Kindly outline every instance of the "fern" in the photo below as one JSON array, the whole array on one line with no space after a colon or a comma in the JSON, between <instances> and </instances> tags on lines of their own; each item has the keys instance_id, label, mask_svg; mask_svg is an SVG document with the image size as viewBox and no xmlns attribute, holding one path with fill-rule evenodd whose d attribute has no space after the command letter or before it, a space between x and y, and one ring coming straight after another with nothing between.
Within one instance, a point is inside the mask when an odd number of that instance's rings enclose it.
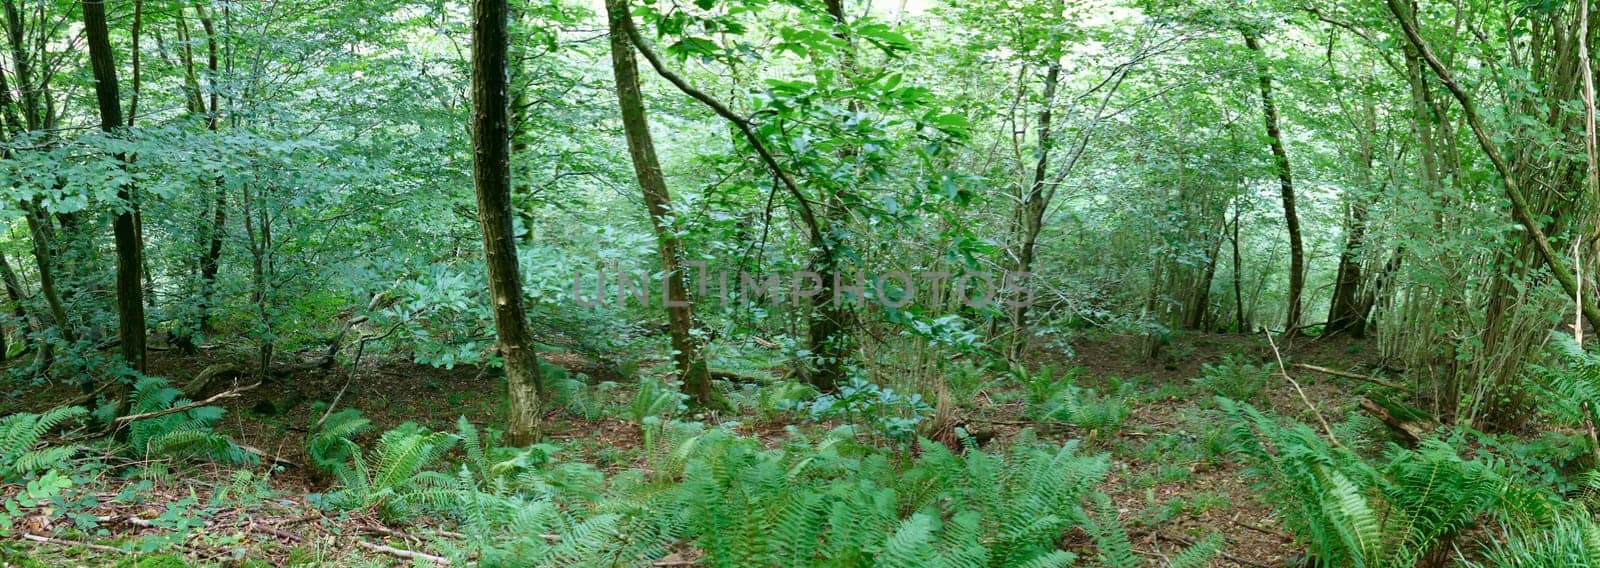
<instances>
[{"instance_id":1,"label":"fern","mask_svg":"<svg viewBox=\"0 0 1600 568\"><path fill-rule=\"evenodd\" d=\"M1430 440L1414 450L1396 448L1390 452L1385 463L1375 465L1345 448L1333 446L1303 424L1285 427L1249 405L1221 398L1217 401L1235 425L1236 450L1250 459L1252 473L1264 482L1266 499L1284 510L1286 526L1308 545L1320 566L1410 567L1450 548L1456 536L1474 525L1482 514L1503 509L1506 496L1515 494L1497 462L1462 459L1448 443Z\"/></svg>"},{"instance_id":2,"label":"fern","mask_svg":"<svg viewBox=\"0 0 1600 568\"><path fill-rule=\"evenodd\" d=\"M381 435L371 455L363 455L361 448L348 440L340 439L348 448L349 461L338 463L332 470L342 487L328 496L330 503L343 508L372 509L391 519L403 519L410 516L418 505L435 508L445 508L459 495L455 478L425 469L437 463L458 439L453 434L428 431L410 422Z\"/></svg>"},{"instance_id":3,"label":"fern","mask_svg":"<svg viewBox=\"0 0 1600 568\"><path fill-rule=\"evenodd\" d=\"M128 448L137 456L183 456L234 463L253 463L258 459L212 429L215 423L226 411L216 406L203 406L169 414L129 422ZM180 392L170 386L165 378L146 377L135 384L130 400L129 413L136 414L158 412L189 404L189 400L180 397Z\"/></svg>"},{"instance_id":4,"label":"fern","mask_svg":"<svg viewBox=\"0 0 1600 568\"><path fill-rule=\"evenodd\" d=\"M322 425L310 438L307 452L314 464L325 470L332 470L345 462L350 458L348 441L371 428L371 424L358 409L347 408L327 416Z\"/></svg>"},{"instance_id":5,"label":"fern","mask_svg":"<svg viewBox=\"0 0 1600 568\"><path fill-rule=\"evenodd\" d=\"M57 467L79 450L78 446L53 446L39 447L40 441L46 433L65 423L81 419L88 415L88 411L82 407L68 406L50 410L42 414L20 413L0 418L0 482L16 482L23 476Z\"/></svg>"}]
</instances>

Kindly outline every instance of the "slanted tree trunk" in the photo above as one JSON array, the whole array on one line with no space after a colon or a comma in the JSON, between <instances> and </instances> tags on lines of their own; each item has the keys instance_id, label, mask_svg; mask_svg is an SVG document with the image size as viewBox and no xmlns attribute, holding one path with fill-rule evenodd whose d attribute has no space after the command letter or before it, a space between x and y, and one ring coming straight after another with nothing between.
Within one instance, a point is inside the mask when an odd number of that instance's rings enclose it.
<instances>
[{"instance_id":1,"label":"slanted tree trunk","mask_svg":"<svg viewBox=\"0 0 1600 568\"><path fill-rule=\"evenodd\" d=\"M610 25L610 46L617 95L630 156L654 230L663 267L668 326L674 358L682 383L682 389L696 406L703 408L726 409L727 403L714 388L699 340L692 335L696 325L685 275L680 264L682 252L681 244L668 223L671 198L655 150L640 89L636 59L621 19L630 17L626 0L607 0L606 7Z\"/></svg>"},{"instance_id":2,"label":"slanted tree trunk","mask_svg":"<svg viewBox=\"0 0 1600 568\"><path fill-rule=\"evenodd\" d=\"M499 344L508 386L508 414L507 437L510 444L520 446L533 442L537 426L542 378L534 343L527 324L514 234L511 194L508 63L508 29L509 9L507 0L474 0L472 4L473 29L471 63L473 171L480 224L483 233L490 294Z\"/></svg>"},{"instance_id":3,"label":"slanted tree trunk","mask_svg":"<svg viewBox=\"0 0 1600 568\"><path fill-rule=\"evenodd\" d=\"M119 340L124 361L134 370L141 373L145 371L145 332L143 290L141 284L143 261L142 240L137 227L138 205L132 184L127 183L118 188L118 199L125 205L116 215L113 224L116 255L116 281L119 321ZM101 121L101 128L108 133L117 132L123 124L115 65L106 22L104 0L84 0L83 7L84 31L88 45Z\"/></svg>"},{"instance_id":4,"label":"slanted tree trunk","mask_svg":"<svg viewBox=\"0 0 1600 568\"><path fill-rule=\"evenodd\" d=\"M1272 95L1271 73L1264 56L1258 32L1243 28L1242 35L1256 65L1265 127L1270 140L1270 145L1280 186L1286 228L1289 234L1290 254L1289 284L1285 333L1292 337L1299 332L1305 274L1304 250L1296 206L1292 171L1280 128L1278 111Z\"/></svg>"}]
</instances>

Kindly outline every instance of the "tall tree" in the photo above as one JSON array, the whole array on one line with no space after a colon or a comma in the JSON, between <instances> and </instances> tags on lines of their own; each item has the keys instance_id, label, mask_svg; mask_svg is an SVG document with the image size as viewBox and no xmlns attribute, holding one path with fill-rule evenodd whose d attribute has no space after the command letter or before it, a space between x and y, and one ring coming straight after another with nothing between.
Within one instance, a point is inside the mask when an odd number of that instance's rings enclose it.
<instances>
[{"instance_id":1,"label":"tall tree","mask_svg":"<svg viewBox=\"0 0 1600 568\"><path fill-rule=\"evenodd\" d=\"M655 149L639 84L637 65L632 45L626 34L625 19L630 18L627 0L607 0L606 9L609 20L609 36L616 91L629 152L656 238L663 268L666 294L665 301L669 324L668 328L675 361L682 383L682 389L699 407L725 409L727 405L713 387L708 367L700 343L693 333L696 324L685 275L681 266L682 246L670 225L670 196Z\"/></svg>"},{"instance_id":2,"label":"tall tree","mask_svg":"<svg viewBox=\"0 0 1600 568\"><path fill-rule=\"evenodd\" d=\"M472 41L471 64L473 175L488 272L489 288L499 345L507 380L509 406L507 432L508 442L515 446L533 443L538 421L539 396L542 386L541 370L526 318L514 233L511 194L508 29L509 9L507 0L474 0L472 7Z\"/></svg>"},{"instance_id":3,"label":"tall tree","mask_svg":"<svg viewBox=\"0 0 1600 568\"><path fill-rule=\"evenodd\" d=\"M1291 335L1299 332L1305 276L1304 249L1296 205L1293 177L1280 126L1277 107L1272 94L1272 78L1261 44L1260 32L1247 27L1240 29L1246 45L1255 63L1263 113L1263 120L1269 139L1277 176L1279 181L1286 228L1289 234L1290 250L1290 266L1287 313L1285 323L1285 332Z\"/></svg>"},{"instance_id":4,"label":"tall tree","mask_svg":"<svg viewBox=\"0 0 1600 568\"><path fill-rule=\"evenodd\" d=\"M143 246L137 223L138 205L133 184L128 182L119 185L117 194L120 205L113 222L116 256L116 283L119 319L119 337L122 354L128 366L141 373L145 370L146 335L141 277L143 268ZM88 46L102 128L106 133L113 133L124 127L115 64L105 14L104 0L83 0L84 31Z\"/></svg>"}]
</instances>

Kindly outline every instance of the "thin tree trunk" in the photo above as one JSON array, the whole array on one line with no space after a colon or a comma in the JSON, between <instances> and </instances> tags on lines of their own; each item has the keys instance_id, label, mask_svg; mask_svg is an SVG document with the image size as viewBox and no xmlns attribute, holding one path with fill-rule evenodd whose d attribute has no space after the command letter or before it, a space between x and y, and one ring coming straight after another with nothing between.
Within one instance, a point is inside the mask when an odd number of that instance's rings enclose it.
<instances>
[{"instance_id":1,"label":"thin tree trunk","mask_svg":"<svg viewBox=\"0 0 1600 568\"><path fill-rule=\"evenodd\" d=\"M1236 320L1236 330L1241 333L1249 333L1249 323L1246 319L1242 289L1242 262L1240 250L1240 209L1236 200L1234 207L1234 217L1232 221L1231 235L1232 263L1232 277L1235 296Z\"/></svg>"},{"instance_id":2,"label":"thin tree trunk","mask_svg":"<svg viewBox=\"0 0 1600 568\"><path fill-rule=\"evenodd\" d=\"M29 332L39 327L27 305L27 297L22 288L20 279L8 260L4 255L0 255L0 279L5 287L7 296L11 303L13 313L19 322L22 332L18 334L23 344L25 351L30 343ZM4 360L9 353L9 345L0 342L0 360ZM4 338L4 333L0 331L0 339Z\"/></svg>"},{"instance_id":3,"label":"thin tree trunk","mask_svg":"<svg viewBox=\"0 0 1600 568\"><path fill-rule=\"evenodd\" d=\"M539 397L542 384L541 370L526 319L513 226L511 190L508 78L508 30L509 8L506 0L474 0L472 4L473 30L471 62L473 170L481 227L483 234L490 292L498 339L508 384L508 443L519 446L533 442L539 416Z\"/></svg>"},{"instance_id":4,"label":"thin tree trunk","mask_svg":"<svg viewBox=\"0 0 1600 568\"><path fill-rule=\"evenodd\" d=\"M212 183L213 199L209 207L209 219L202 217L199 222L200 228L199 234L204 235L203 249L199 262L200 291L194 327L202 336L211 330L210 308L215 294L215 283L219 270L220 257L223 249L227 216L226 190L222 178L218 177ZM197 16L206 35L209 96L209 109L201 95L197 81L194 86L193 104L198 104L200 110L207 114L207 129L214 133L220 129L220 93L216 86L219 63L217 35L213 21L200 4L196 4Z\"/></svg>"},{"instance_id":5,"label":"thin tree trunk","mask_svg":"<svg viewBox=\"0 0 1600 568\"><path fill-rule=\"evenodd\" d=\"M685 274L681 266L681 244L668 224L671 198L654 147L641 91L633 48L627 37L622 19L630 17L626 0L607 0L606 5L610 26L610 46L617 94L630 156L654 230L665 277L665 299L671 343L683 390L697 407L725 410L728 405L712 385L709 370L699 342L692 333L696 326Z\"/></svg>"},{"instance_id":6,"label":"thin tree trunk","mask_svg":"<svg viewBox=\"0 0 1600 568\"><path fill-rule=\"evenodd\" d=\"M142 244L137 225L138 203L134 196L134 188L130 182L118 188L118 198L126 204L126 209L117 213L113 223L117 259L116 283L119 312L119 339L124 360L135 371L143 373L145 369L145 330L143 292L140 279L143 263ZM85 34L89 50L101 120L101 128L108 133L117 131L123 124L115 65L106 22L104 0L86 0L82 3Z\"/></svg>"},{"instance_id":7,"label":"thin tree trunk","mask_svg":"<svg viewBox=\"0 0 1600 568\"><path fill-rule=\"evenodd\" d=\"M1296 206L1292 171L1280 128L1277 108L1272 95L1271 74L1264 56L1258 33L1244 28L1241 32L1256 64L1265 126L1268 135L1280 184L1286 227L1289 234L1290 250L1289 284L1285 333L1290 336L1297 335L1299 330L1305 275L1304 249Z\"/></svg>"},{"instance_id":8,"label":"thin tree trunk","mask_svg":"<svg viewBox=\"0 0 1600 568\"><path fill-rule=\"evenodd\" d=\"M1043 98L1037 121L1038 157L1035 163L1032 180L1023 192L1017 206L1017 217L1020 222L1015 267L1017 273L1026 273L1032 270L1038 236L1042 229L1043 216L1048 205L1045 188L1053 139L1052 123L1053 117L1053 105L1058 87L1061 70L1059 62L1052 61L1049 65L1044 79ZM1013 308L1010 314L1014 337L1007 351L1008 360L1018 361L1028 341L1027 315L1028 305L1022 304Z\"/></svg>"}]
</instances>

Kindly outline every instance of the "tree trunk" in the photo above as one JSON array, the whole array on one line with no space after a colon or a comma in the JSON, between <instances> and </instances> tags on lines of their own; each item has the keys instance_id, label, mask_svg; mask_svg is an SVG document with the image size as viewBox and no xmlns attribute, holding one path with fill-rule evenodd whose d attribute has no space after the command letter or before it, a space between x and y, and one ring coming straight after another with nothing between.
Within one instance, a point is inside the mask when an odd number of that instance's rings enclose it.
<instances>
[{"instance_id":1,"label":"tree trunk","mask_svg":"<svg viewBox=\"0 0 1600 568\"><path fill-rule=\"evenodd\" d=\"M227 215L226 191L222 178L218 177L213 183L213 201L210 206L209 219L202 217L199 223L200 229L199 234L205 236L202 253L198 262L200 286L194 329L202 336L211 330L210 309L215 293L215 282L218 274L220 258L223 248ZM209 73L209 109L200 94L198 81L193 86L192 105L196 105L199 111L206 113L207 129L212 133L218 132L220 125L220 94L215 84L219 67L217 35L212 19L198 3L196 9L199 20L206 35L207 47L207 66Z\"/></svg>"},{"instance_id":2,"label":"tree trunk","mask_svg":"<svg viewBox=\"0 0 1600 568\"><path fill-rule=\"evenodd\" d=\"M490 294L499 344L508 383L508 442L516 447L533 443L539 417L539 395L542 388L541 370L526 319L514 233L511 194L508 63L508 29L509 9L507 0L474 0L472 4L473 30L471 62L473 169L480 224L483 233Z\"/></svg>"},{"instance_id":3,"label":"tree trunk","mask_svg":"<svg viewBox=\"0 0 1600 568\"><path fill-rule=\"evenodd\" d=\"M22 341L25 351L29 343L28 332L39 327L27 305L27 298L21 286L20 279L8 260L0 254L0 277L5 287L7 296L11 303L13 313L19 322L22 332L18 334ZM9 352L9 345L0 342L0 360L4 360ZM5 335L0 330L0 339Z\"/></svg>"},{"instance_id":4,"label":"tree trunk","mask_svg":"<svg viewBox=\"0 0 1600 568\"><path fill-rule=\"evenodd\" d=\"M1359 338L1365 336L1367 312L1362 307L1360 290L1367 288L1359 255L1363 246L1367 227L1368 197L1365 193L1375 190L1376 183L1373 171L1376 151L1373 144L1377 131L1376 109L1372 100L1368 97L1364 102L1362 119L1364 132L1359 134L1360 152L1358 159L1359 176L1365 191L1350 198L1345 241L1340 253L1339 264L1324 335L1343 333Z\"/></svg>"},{"instance_id":5,"label":"tree trunk","mask_svg":"<svg viewBox=\"0 0 1600 568\"><path fill-rule=\"evenodd\" d=\"M636 60L622 20L630 17L626 0L607 0L606 8L610 24L610 46L617 95L630 156L654 230L663 267L666 305L671 343L683 390L695 405L702 408L726 410L727 404L713 386L699 340L692 335L695 324L692 301L689 297L686 277L681 266L681 244L668 223L671 199L654 147L639 83Z\"/></svg>"},{"instance_id":6,"label":"tree trunk","mask_svg":"<svg viewBox=\"0 0 1600 568\"><path fill-rule=\"evenodd\" d=\"M128 183L118 188L118 199L124 203L124 209L116 214L113 224L117 258L116 283L119 313L119 339L124 360L135 371L143 373L145 369L145 329L143 291L141 284L143 261L142 241L137 226L138 205L132 184ZM108 133L117 131L123 124L116 72L105 16L104 0L87 0L82 3L85 35L88 45L102 127Z\"/></svg>"},{"instance_id":7,"label":"tree trunk","mask_svg":"<svg viewBox=\"0 0 1600 568\"><path fill-rule=\"evenodd\" d=\"M1235 296L1236 330L1241 333L1250 333L1249 324L1245 317L1245 311L1242 290L1242 262L1240 250L1240 209L1236 200L1235 202L1231 231L1232 267L1232 282Z\"/></svg>"},{"instance_id":8,"label":"tree trunk","mask_svg":"<svg viewBox=\"0 0 1600 568\"><path fill-rule=\"evenodd\" d=\"M1265 126L1274 158L1275 167L1280 183L1282 202L1290 245L1290 266L1287 314L1284 328L1287 335L1292 337L1299 332L1305 274L1304 249L1296 207L1292 172L1279 124L1278 111L1272 95L1271 73L1263 54L1258 33L1248 29L1242 29L1246 46L1251 52L1256 65Z\"/></svg>"},{"instance_id":9,"label":"tree trunk","mask_svg":"<svg viewBox=\"0 0 1600 568\"><path fill-rule=\"evenodd\" d=\"M1048 206L1045 187L1047 180L1050 152L1053 140L1052 136L1053 104L1058 87L1061 70L1060 64L1054 61L1049 64L1044 80L1042 105L1038 114L1038 155L1030 183L1023 191L1017 206L1019 239L1016 255L1015 270L1019 273L1026 273L1032 270L1038 236L1042 229L1043 216ZM1014 336L1007 352L1008 359L1015 362L1019 359L1028 341L1027 316L1028 306L1024 304L1013 308L1010 315Z\"/></svg>"}]
</instances>

